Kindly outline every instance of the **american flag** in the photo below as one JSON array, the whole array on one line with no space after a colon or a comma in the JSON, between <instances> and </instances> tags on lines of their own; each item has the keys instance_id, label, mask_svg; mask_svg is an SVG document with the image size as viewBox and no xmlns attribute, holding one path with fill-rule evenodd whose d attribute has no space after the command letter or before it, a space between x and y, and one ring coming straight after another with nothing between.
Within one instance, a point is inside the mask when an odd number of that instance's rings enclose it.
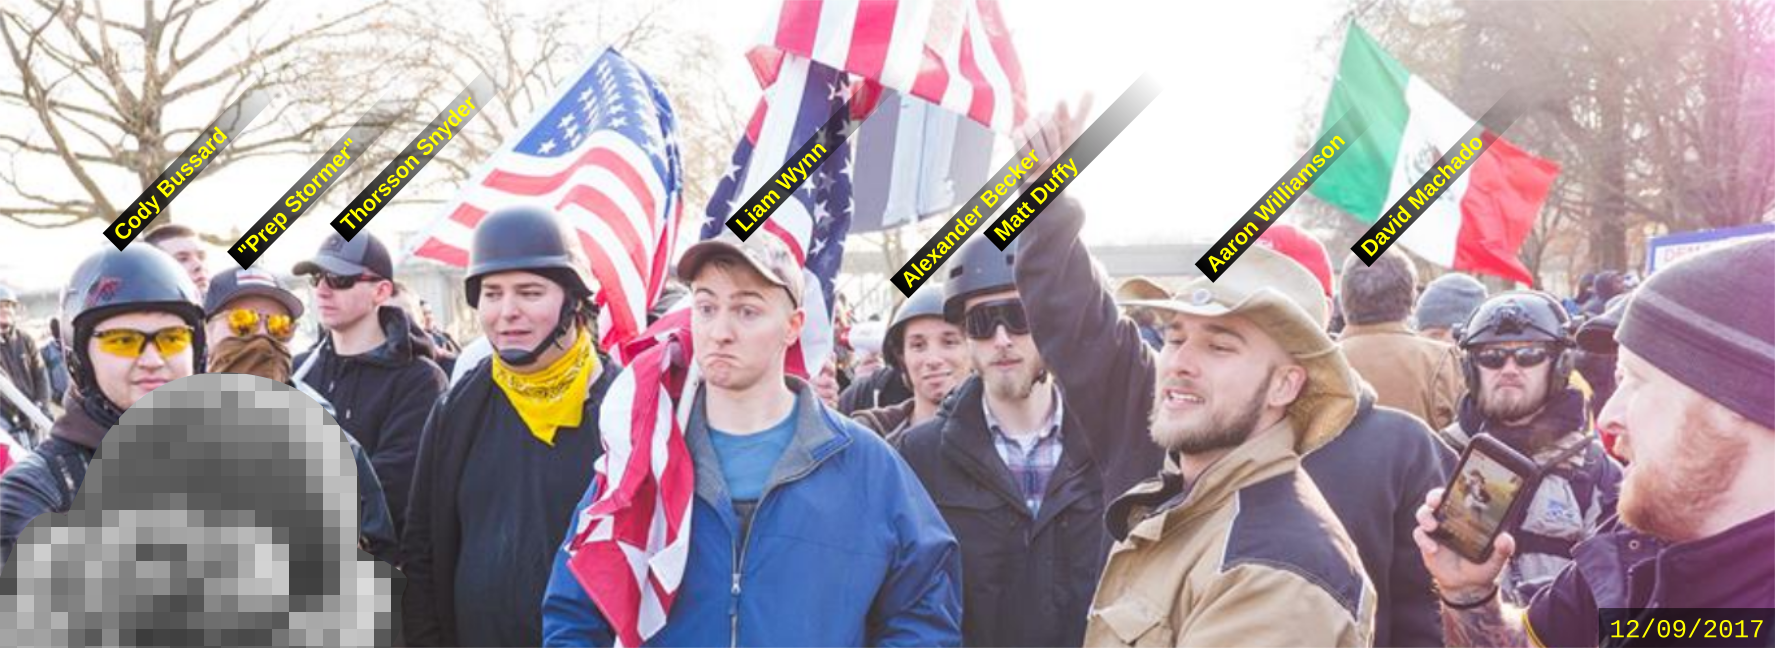
<instances>
[{"instance_id":1,"label":"american flag","mask_svg":"<svg viewBox=\"0 0 1775 648\"><path fill-rule=\"evenodd\" d=\"M845 73L798 57L789 57L774 74L707 207L700 238L714 238L726 231L725 222L751 193L770 179L793 152L838 110L849 108L852 120L865 118L879 94L875 87ZM851 143L836 148L823 165L765 221L757 235L777 237L806 269L803 303L807 316L799 349L791 349L789 371L803 377L818 371L832 351L831 308L837 272L842 262L844 242L852 217Z\"/></svg>"},{"instance_id":2,"label":"american flag","mask_svg":"<svg viewBox=\"0 0 1775 648\"><path fill-rule=\"evenodd\" d=\"M765 92L705 211L702 238L719 236L735 207L772 176L799 144L842 107L850 108L852 120L865 117L888 88L942 105L1005 133L1025 119L1022 75L994 0L787 0L774 18L763 45L749 56ZM568 566L615 631L618 646L639 646L663 628L687 562L695 471L682 437L699 378L692 359L689 310L679 307L618 352L629 367L610 388L600 422L607 454L597 463L596 496L575 522L575 532L567 542ZM854 212L850 145L836 149L813 177L784 202L756 235L778 237L804 266L808 281L802 303L807 312L802 341L785 358L786 370L802 376L817 372L831 352L834 282ZM628 402L627 410L608 404Z\"/></svg>"},{"instance_id":3,"label":"american flag","mask_svg":"<svg viewBox=\"0 0 1775 648\"><path fill-rule=\"evenodd\" d=\"M751 51L750 59L762 79L783 55L793 55L839 69L965 115L997 131L1008 133L1027 118L1023 72L996 0L788 0L766 31L765 44Z\"/></svg>"},{"instance_id":4,"label":"american flag","mask_svg":"<svg viewBox=\"0 0 1775 648\"><path fill-rule=\"evenodd\" d=\"M602 348L615 348L636 336L645 325L646 312L669 277L668 257L675 245L682 174L676 139L675 116L666 97L653 78L613 49L607 49L557 94L557 98L485 165L414 248L412 254L460 267L467 266L472 230L488 212L522 204L556 211L577 231L597 279Z\"/></svg>"}]
</instances>

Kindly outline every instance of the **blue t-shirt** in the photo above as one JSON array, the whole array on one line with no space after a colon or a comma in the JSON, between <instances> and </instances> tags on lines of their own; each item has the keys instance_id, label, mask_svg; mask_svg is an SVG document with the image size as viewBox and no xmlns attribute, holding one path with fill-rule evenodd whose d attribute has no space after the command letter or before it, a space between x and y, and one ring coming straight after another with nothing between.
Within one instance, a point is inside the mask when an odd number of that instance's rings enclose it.
<instances>
[{"instance_id":1,"label":"blue t-shirt","mask_svg":"<svg viewBox=\"0 0 1775 648\"><path fill-rule=\"evenodd\" d=\"M749 530L752 515L768 481L774 467L793 437L793 420L796 409L792 408L789 416L771 427L753 434L737 435L710 428L711 443L716 454L733 504L740 517L743 530Z\"/></svg>"}]
</instances>

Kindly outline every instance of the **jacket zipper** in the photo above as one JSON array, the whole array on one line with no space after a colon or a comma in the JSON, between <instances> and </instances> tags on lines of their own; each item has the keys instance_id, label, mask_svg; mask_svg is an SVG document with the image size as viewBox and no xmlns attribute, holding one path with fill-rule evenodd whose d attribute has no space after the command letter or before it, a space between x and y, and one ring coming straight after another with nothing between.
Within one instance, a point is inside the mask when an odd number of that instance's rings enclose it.
<instances>
[{"instance_id":1,"label":"jacket zipper","mask_svg":"<svg viewBox=\"0 0 1775 648\"><path fill-rule=\"evenodd\" d=\"M788 476L779 483L767 485L752 513L751 523L745 525L745 531L739 539L739 546L735 554L734 566L731 576L730 621L730 648L738 648L739 610L739 599L742 592L741 579L746 552L749 548L750 533L763 513L765 505L770 495L778 485L796 481L810 473L819 464L815 462L807 468Z\"/></svg>"}]
</instances>

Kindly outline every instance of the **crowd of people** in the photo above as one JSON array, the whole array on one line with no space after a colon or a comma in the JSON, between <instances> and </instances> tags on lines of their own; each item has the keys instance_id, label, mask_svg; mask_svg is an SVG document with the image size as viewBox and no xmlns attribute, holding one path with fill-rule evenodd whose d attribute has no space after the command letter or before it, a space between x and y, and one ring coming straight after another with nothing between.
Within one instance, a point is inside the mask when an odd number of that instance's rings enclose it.
<instances>
[{"instance_id":1,"label":"crowd of people","mask_svg":"<svg viewBox=\"0 0 1775 648\"><path fill-rule=\"evenodd\" d=\"M1235 645L1454 646L1598 645L1599 608L1771 607L1775 596L1775 489L1764 467L1775 460L1775 240L1701 253L1637 283L1609 273L1572 301L1535 290L1498 291L1457 272L1424 283L1402 254L1336 266L1310 233L1277 228L1215 280L1199 278L1171 288L1144 279L1113 288L1080 236L1087 210L1063 196L1004 251L981 240L963 246L936 281L901 304L856 358L878 354L880 367L856 372L841 392L835 364L804 378L784 369L805 324L802 269L772 237L701 241L676 262L677 289L654 310L688 309L691 353L701 376L683 436L696 473L690 540L671 609L650 628L649 645ZM360 545L404 572L403 642L413 646L614 645L620 630L569 564L573 521L600 496L594 475L611 409L630 406L609 391L623 369L597 339L596 285L576 236L546 210L515 208L491 213L476 226L463 290L484 338L459 352L397 283L392 255L374 236L332 237L291 272L313 285L310 305L258 270L210 273L190 230L163 226L141 244L91 255L74 272L43 351L14 325L17 296L0 290L0 368L27 402L0 405L0 417L30 454L0 477L0 561L35 516L68 510L106 432L133 403L158 386L198 372L245 373L296 386L327 406L359 460ZM1535 461L1534 493L1482 564L1437 543L1435 511L1463 450L1484 434ZM1041 160L1052 159L1079 127L1062 119L1030 135ZM298 354L289 347L302 321L319 322L320 338ZM37 432L24 406L61 414Z\"/></svg>"}]
</instances>

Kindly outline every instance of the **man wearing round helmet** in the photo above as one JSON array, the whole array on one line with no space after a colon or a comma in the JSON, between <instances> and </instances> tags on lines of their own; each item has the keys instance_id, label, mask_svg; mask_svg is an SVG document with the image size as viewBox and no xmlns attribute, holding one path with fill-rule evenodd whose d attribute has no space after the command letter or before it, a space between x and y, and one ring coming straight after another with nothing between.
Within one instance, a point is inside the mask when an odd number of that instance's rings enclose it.
<instances>
[{"instance_id":1,"label":"man wearing round helmet","mask_svg":"<svg viewBox=\"0 0 1775 648\"><path fill-rule=\"evenodd\" d=\"M969 363L963 329L943 319L943 287L927 285L901 304L890 323L883 340L883 356L887 367L881 371L908 386L914 396L899 403L856 412L851 415L865 426L890 439L895 434L934 418L943 400L954 387L969 376Z\"/></svg>"},{"instance_id":2,"label":"man wearing round helmet","mask_svg":"<svg viewBox=\"0 0 1775 648\"><path fill-rule=\"evenodd\" d=\"M981 237L967 242L946 264L943 318L963 329L974 374L956 385L936 416L892 439L928 489L961 544L964 573L964 645L1078 645L1083 639L1090 598L1110 542L1101 525L1106 499L1101 468L1076 407L1062 395L1034 341L1012 269L1019 248L1015 242L1002 251ZM1046 612L1035 616L1017 613L1031 609Z\"/></svg>"},{"instance_id":3,"label":"man wearing round helmet","mask_svg":"<svg viewBox=\"0 0 1775 648\"><path fill-rule=\"evenodd\" d=\"M0 285L0 374L10 380L18 392L30 400L30 404L47 415L51 384L36 342L17 324L19 301L15 292L7 286ZM11 432L19 442L28 446L33 436L30 432L34 426L22 409L4 397L0 397L0 431Z\"/></svg>"},{"instance_id":4,"label":"man wearing round helmet","mask_svg":"<svg viewBox=\"0 0 1775 648\"><path fill-rule=\"evenodd\" d=\"M1572 371L1573 332L1565 308L1552 296L1532 291L1509 291L1486 299L1458 332L1457 338L1465 356L1461 362L1468 392L1460 402L1456 420L1438 433L1455 452L1461 452L1475 435L1489 434L1547 469L1514 534L1520 545L1505 571L1501 593L1506 602L1521 605L1548 584L1571 559L1571 547L1594 533L1614 512L1622 471L1591 433L1583 395L1566 383Z\"/></svg>"},{"instance_id":5,"label":"man wearing round helmet","mask_svg":"<svg viewBox=\"0 0 1775 648\"><path fill-rule=\"evenodd\" d=\"M595 461L602 451L597 412L616 369L596 345L595 283L577 237L553 213L531 208L513 208L489 214L475 229L464 292L494 353L474 366L431 411L417 464L401 551L409 584L404 606L407 638L415 646L542 645L541 606L557 542L565 535L575 505L592 480Z\"/></svg>"},{"instance_id":6,"label":"man wearing round helmet","mask_svg":"<svg viewBox=\"0 0 1775 648\"><path fill-rule=\"evenodd\" d=\"M63 402L65 412L54 423L49 436L31 455L0 478L0 564L8 558L15 543L30 521L42 513L68 511L105 434L135 402L160 385L191 375L205 364L205 338L202 309L196 287L172 258L150 246L137 245L118 251L108 249L87 258L78 266L62 296L60 322L71 329L64 337L72 384Z\"/></svg>"}]
</instances>

